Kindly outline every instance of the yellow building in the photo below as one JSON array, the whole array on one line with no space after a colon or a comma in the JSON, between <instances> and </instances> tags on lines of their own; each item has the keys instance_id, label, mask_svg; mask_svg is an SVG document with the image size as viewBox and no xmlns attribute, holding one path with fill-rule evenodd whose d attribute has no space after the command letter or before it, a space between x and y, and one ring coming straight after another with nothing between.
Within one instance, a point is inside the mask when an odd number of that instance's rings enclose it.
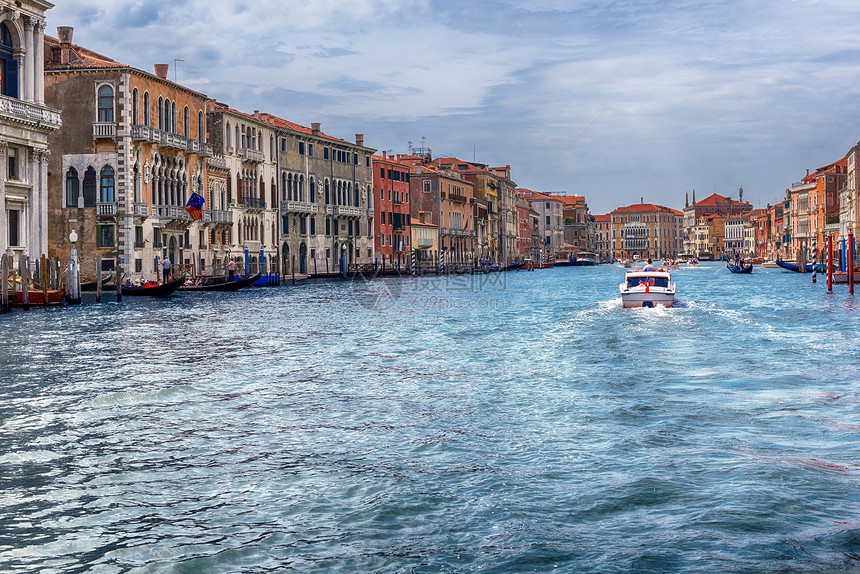
<instances>
[{"instance_id":1,"label":"yellow building","mask_svg":"<svg viewBox=\"0 0 860 574\"><path fill-rule=\"evenodd\" d=\"M725 225L726 221L723 217L716 215L709 215L700 217L693 229L694 247L694 254L701 259L717 259L723 252L725 248Z\"/></svg>"},{"instance_id":2,"label":"yellow building","mask_svg":"<svg viewBox=\"0 0 860 574\"><path fill-rule=\"evenodd\" d=\"M439 244L438 226L432 223L423 221L421 219L411 218L411 236L416 268L426 271L434 271L438 268Z\"/></svg>"}]
</instances>

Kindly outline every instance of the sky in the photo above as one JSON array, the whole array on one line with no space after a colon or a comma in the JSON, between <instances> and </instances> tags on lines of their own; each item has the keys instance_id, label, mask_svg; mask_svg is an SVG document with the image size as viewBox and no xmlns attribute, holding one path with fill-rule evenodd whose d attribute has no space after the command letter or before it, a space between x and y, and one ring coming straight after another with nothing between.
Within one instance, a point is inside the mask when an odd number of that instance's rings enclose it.
<instances>
[{"instance_id":1,"label":"sky","mask_svg":"<svg viewBox=\"0 0 860 574\"><path fill-rule=\"evenodd\" d=\"M152 71L155 63L169 63L169 78L244 112L263 111L306 126L318 121L327 135L353 141L356 133L364 133L366 146L395 153L408 153L410 145L429 147L435 156L452 156L493 166L510 165L516 185L534 190L584 195L593 215L641 201L683 209L686 195L700 200L714 192L737 199L739 187L756 209L782 200L786 189L810 171L840 159L860 140L860 43L853 22L860 20L860 4L854 0L740 0L727 2L686 0L554 0L461 2L428 0L169 0L58 0L46 14L46 33L55 37L57 26L74 26L74 43L136 68Z\"/></svg>"}]
</instances>

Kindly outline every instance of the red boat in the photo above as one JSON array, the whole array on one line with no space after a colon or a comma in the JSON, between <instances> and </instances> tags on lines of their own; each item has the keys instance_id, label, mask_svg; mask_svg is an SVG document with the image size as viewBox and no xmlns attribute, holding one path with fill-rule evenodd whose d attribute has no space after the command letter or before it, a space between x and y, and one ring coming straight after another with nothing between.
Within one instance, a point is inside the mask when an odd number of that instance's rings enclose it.
<instances>
[{"instance_id":1,"label":"red boat","mask_svg":"<svg viewBox=\"0 0 860 574\"><path fill-rule=\"evenodd\" d=\"M47 292L43 290L37 290L31 289L28 293L28 304L37 306L52 305L59 305L65 302L66 296L66 292L64 288L59 290L53 289L48 289ZM23 291L15 291L10 294L10 304L14 306L24 306Z\"/></svg>"}]
</instances>

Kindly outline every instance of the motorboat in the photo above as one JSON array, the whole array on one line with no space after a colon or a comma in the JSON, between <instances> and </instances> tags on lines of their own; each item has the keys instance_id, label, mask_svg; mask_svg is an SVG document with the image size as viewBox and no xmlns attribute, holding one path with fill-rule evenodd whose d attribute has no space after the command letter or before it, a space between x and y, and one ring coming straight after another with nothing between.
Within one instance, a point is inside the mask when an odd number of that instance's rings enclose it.
<instances>
[{"instance_id":1,"label":"motorboat","mask_svg":"<svg viewBox=\"0 0 860 574\"><path fill-rule=\"evenodd\" d=\"M694 258L688 261L687 264L688 267L695 267L700 265L700 263L698 259Z\"/></svg>"},{"instance_id":2,"label":"motorboat","mask_svg":"<svg viewBox=\"0 0 860 574\"><path fill-rule=\"evenodd\" d=\"M621 266L625 268L632 268L633 264L633 260L628 258L621 261Z\"/></svg>"},{"instance_id":3,"label":"motorboat","mask_svg":"<svg viewBox=\"0 0 860 574\"><path fill-rule=\"evenodd\" d=\"M761 264L763 268L780 268L780 267L776 261L772 260L769 260L765 261Z\"/></svg>"},{"instance_id":4,"label":"motorboat","mask_svg":"<svg viewBox=\"0 0 860 574\"><path fill-rule=\"evenodd\" d=\"M658 305L672 308L676 291L676 285L671 279L671 274L666 271L646 271L636 270L627 272L623 281L619 286L624 308L643 307L654 307Z\"/></svg>"}]
</instances>

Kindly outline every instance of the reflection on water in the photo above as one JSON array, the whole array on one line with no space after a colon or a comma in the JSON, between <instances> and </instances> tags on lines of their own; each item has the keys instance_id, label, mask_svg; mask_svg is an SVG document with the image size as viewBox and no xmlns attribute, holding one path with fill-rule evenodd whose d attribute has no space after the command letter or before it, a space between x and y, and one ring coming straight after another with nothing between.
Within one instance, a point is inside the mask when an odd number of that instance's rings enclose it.
<instances>
[{"instance_id":1,"label":"reflection on water","mask_svg":"<svg viewBox=\"0 0 860 574\"><path fill-rule=\"evenodd\" d=\"M181 294L168 300L130 300L1 316L0 370L4 375L0 424L0 571L55 572L442 571L686 571L834 571L860 568L858 480L858 308L843 288L827 294L825 284L776 270L744 276L717 272L715 265L675 272L679 303L674 309L621 309L618 287L624 271L619 267L567 268L489 276L313 283L227 294Z\"/></svg>"}]
</instances>

